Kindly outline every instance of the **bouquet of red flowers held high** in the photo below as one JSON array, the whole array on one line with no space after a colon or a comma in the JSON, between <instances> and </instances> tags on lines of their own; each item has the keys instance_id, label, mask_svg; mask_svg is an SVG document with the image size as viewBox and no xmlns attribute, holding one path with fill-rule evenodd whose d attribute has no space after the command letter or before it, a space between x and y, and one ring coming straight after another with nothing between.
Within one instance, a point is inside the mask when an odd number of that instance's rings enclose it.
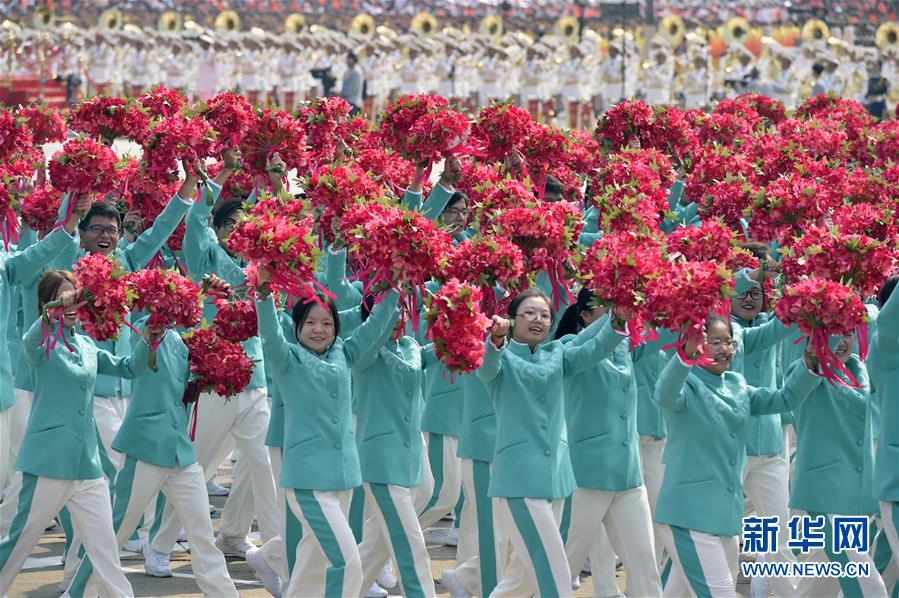
<instances>
[{"instance_id":1,"label":"bouquet of red flowers held high","mask_svg":"<svg viewBox=\"0 0 899 598\"><path fill-rule=\"evenodd\" d=\"M215 300L215 304L218 309L212 325L214 332L224 339L231 342L240 343L258 335L258 326L255 302L249 299L240 299L233 297L228 299L220 298Z\"/></svg>"},{"instance_id":2,"label":"bouquet of red flowers held high","mask_svg":"<svg viewBox=\"0 0 899 598\"><path fill-rule=\"evenodd\" d=\"M243 391L250 382L253 374L254 362L247 355L240 344L228 341L222 338L209 328L198 328L182 334L182 338L188 349L188 359L192 376L185 399L194 392L210 392L226 398L236 395Z\"/></svg>"},{"instance_id":3,"label":"bouquet of red flowers held high","mask_svg":"<svg viewBox=\"0 0 899 598\"><path fill-rule=\"evenodd\" d=\"M222 91L207 102L201 115L217 134L211 152L217 154L231 147L240 146L245 136L256 119L253 108L242 95Z\"/></svg>"},{"instance_id":4,"label":"bouquet of red flowers held high","mask_svg":"<svg viewBox=\"0 0 899 598\"><path fill-rule=\"evenodd\" d=\"M556 128L548 125L534 123L531 128L521 147L521 151L524 161L537 193L537 197L542 199L545 193L546 175L548 169L566 162L568 157L567 152L568 141L564 134Z\"/></svg>"},{"instance_id":5,"label":"bouquet of red flowers held high","mask_svg":"<svg viewBox=\"0 0 899 598\"><path fill-rule=\"evenodd\" d=\"M138 103L145 108L148 113L154 118L167 118L175 116L179 114L186 102L186 98L180 91L166 87L162 85L156 85L152 89L141 96L137 99Z\"/></svg>"},{"instance_id":6,"label":"bouquet of red flowers held high","mask_svg":"<svg viewBox=\"0 0 899 598\"><path fill-rule=\"evenodd\" d=\"M146 137L150 122L146 109L131 100L120 97L98 96L79 104L70 117L70 127L95 139L100 138L110 143L117 138L127 138L140 143Z\"/></svg>"},{"instance_id":7,"label":"bouquet of red flowers held high","mask_svg":"<svg viewBox=\"0 0 899 598\"><path fill-rule=\"evenodd\" d=\"M182 162L191 167L198 160L202 160L212 154L215 133L207 121L201 118L186 118L179 115L162 119L148 134L143 146L144 150L143 159L147 173L153 177L165 181L169 179L172 172L177 170L178 163Z\"/></svg>"},{"instance_id":8,"label":"bouquet of red flowers held high","mask_svg":"<svg viewBox=\"0 0 899 598\"><path fill-rule=\"evenodd\" d=\"M62 200L61 194L49 184L45 184L38 187L22 198L21 214L22 222L29 228L35 231L40 235L45 235L53 229L58 217L59 210Z\"/></svg>"},{"instance_id":9,"label":"bouquet of red flowers held high","mask_svg":"<svg viewBox=\"0 0 899 598\"><path fill-rule=\"evenodd\" d=\"M299 175L304 173L309 159L306 135L301 123L287 112L257 109L255 120L241 146L243 161L243 168L254 174L267 175L266 167L271 156L277 152L286 165L287 170L296 169ZM283 177L287 173L280 173Z\"/></svg>"},{"instance_id":10,"label":"bouquet of red flowers held high","mask_svg":"<svg viewBox=\"0 0 899 598\"><path fill-rule=\"evenodd\" d=\"M448 103L446 99L435 95L401 95L390 105L386 109L382 116L379 134L384 145L401 154L410 130L419 118L431 112L447 108Z\"/></svg>"},{"instance_id":11,"label":"bouquet of red flowers held high","mask_svg":"<svg viewBox=\"0 0 899 598\"><path fill-rule=\"evenodd\" d=\"M786 325L797 324L804 336L808 339L817 357L821 374L832 384L840 384L856 388L859 384L836 356L829 342L832 336L838 337L858 333L861 356L867 352L867 312L860 298L850 288L833 281L813 277L803 279L785 288L782 296L774 306L774 314Z\"/></svg>"},{"instance_id":12,"label":"bouquet of red flowers held high","mask_svg":"<svg viewBox=\"0 0 899 598\"><path fill-rule=\"evenodd\" d=\"M347 121L352 107L345 99L337 97L314 98L308 105L300 109L299 118L304 127L308 144L311 148L310 153L310 160L317 165L322 165L333 160L336 148L335 139L340 137L341 124Z\"/></svg>"},{"instance_id":13,"label":"bouquet of red flowers held high","mask_svg":"<svg viewBox=\"0 0 899 598\"><path fill-rule=\"evenodd\" d=\"M492 162L503 162L510 153L519 151L530 132L534 122L529 112L520 107L509 104L492 104L481 109L473 125L472 132L475 137L484 141L486 148L485 160Z\"/></svg>"},{"instance_id":14,"label":"bouquet of red flowers held high","mask_svg":"<svg viewBox=\"0 0 899 598\"><path fill-rule=\"evenodd\" d=\"M746 250L742 248L736 232L717 220L705 220L698 226L688 226L677 228L665 238L670 259L684 258L688 261L709 262L724 264L732 270L737 270L748 265L757 266L757 260Z\"/></svg>"},{"instance_id":15,"label":"bouquet of red flowers held high","mask_svg":"<svg viewBox=\"0 0 899 598\"><path fill-rule=\"evenodd\" d=\"M43 104L31 104L20 108L17 115L26 119L26 125L31 132L34 145L42 145L49 142L64 142L69 132L65 122L58 110Z\"/></svg>"},{"instance_id":16,"label":"bouquet of red flowers held high","mask_svg":"<svg viewBox=\"0 0 899 598\"><path fill-rule=\"evenodd\" d=\"M426 338L433 342L436 355L452 373L469 373L478 369L482 363L485 347L484 338L491 322L480 310L481 290L453 278L444 283L436 294L426 298L427 311L425 316L428 324Z\"/></svg>"},{"instance_id":17,"label":"bouquet of red flowers held high","mask_svg":"<svg viewBox=\"0 0 899 598\"><path fill-rule=\"evenodd\" d=\"M523 251L508 239L496 236L486 237L478 236L455 245L449 252L445 273L446 280L454 278L466 283L470 283L480 288L482 300L481 306L484 313L494 314L503 312L502 303L498 305L496 299L496 287L502 287L510 299L514 293L523 283L525 276Z\"/></svg>"},{"instance_id":18,"label":"bouquet of red flowers held high","mask_svg":"<svg viewBox=\"0 0 899 598\"><path fill-rule=\"evenodd\" d=\"M103 195L114 189L117 179L118 158L112 150L90 139L82 138L68 141L63 146L62 151L56 154L49 163L49 175L54 188L61 192L68 192L71 196L67 206L67 212L62 220L63 223L70 217L74 209L77 196L83 193Z\"/></svg>"},{"instance_id":19,"label":"bouquet of red flowers held high","mask_svg":"<svg viewBox=\"0 0 899 598\"><path fill-rule=\"evenodd\" d=\"M645 235L632 231L621 233L604 235L591 246L580 265L580 273L585 285L592 289L600 304L607 308L621 308L634 313L628 325L631 348L635 347L655 337L654 331L645 330L653 315L648 309L648 289L653 280L664 275L668 268L668 263L664 257L664 248L657 237Z\"/></svg>"},{"instance_id":20,"label":"bouquet of red flowers held high","mask_svg":"<svg viewBox=\"0 0 899 598\"><path fill-rule=\"evenodd\" d=\"M0 163L5 164L11 161L16 155L30 155L34 149L34 141L31 132L27 126L27 122L24 118L16 117L10 110L0 110Z\"/></svg>"}]
</instances>

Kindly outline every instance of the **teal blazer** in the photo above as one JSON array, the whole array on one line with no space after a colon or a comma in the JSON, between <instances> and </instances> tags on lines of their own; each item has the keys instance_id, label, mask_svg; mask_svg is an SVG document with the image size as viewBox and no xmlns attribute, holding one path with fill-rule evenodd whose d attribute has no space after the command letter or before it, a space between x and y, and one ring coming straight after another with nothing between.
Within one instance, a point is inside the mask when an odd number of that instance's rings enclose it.
<instances>
[{"instance_id":1,"label":"teal blazer","mask_svg":"<svg viewBox=\"0 0 899 598\"><path fill-rule=\"evenodd\" d=\"M816 513L859 515L877 513L879 508L873 498L873 469L874 457L872 421L869 416L870 388L867 370L863 362L853 355L846 366L860 384L859 389L823 384L818 385L807 400L794 411L797 443L790 493L790 508ZM791 365L788 372L805 366L801 361Z\"/></svg>"},{"instance_id":2,"label":"teal blazer","mask_svg":"<svg viewBox=\"0 0 899 598\"><path fill-rule=\"evenodd\" d=\"M244 265L232 256L220 245L214 232L209 225L212 207L203 199L192 204L185 221L185 234L182 246L185 265L192 279L198 283L206 274L215 274L234 288L244 285L246 278L243 271ZM261 343L258 336L243 342L244 351L254 362L254 369L248 389L265 388L266 382ZM211 302L206 302L203 316L206 321L212 322L217 312L215 304ZM211 181L213 200L217 199L222 188Z\"/></svg>"},{"instance_id":3,"label":"teal blazer","mask_svg":"<svg viewBox=\"0 0 899 598\"><path fill-rule=\"evenodd\" d=\"M98 451L96 425L93 414L94 385L98 373L133 379L147 368L148 346L140 341L130 357L121 358L97 348L89 337L67 329L64 333L69 346L61 338L47 358L44 348L39 346L42 340L41 321L35 321L23 338L22 353L34 368L36 382L33 403L24 438L16 463L16 469L37 476L68 480L101 478L103 474Z\"/></svg>"},{"instance_id":4,"label":"teal blazer","mask_svg":"<svg viewBox=\"0 0 899 598\"><path fill-rule=\"evenodd\" d=\"M666 468L655 512L656 522L721 536L735 536L740 533L743 511L742 465L750 414L777 413L797 408L820 383L820 379L804 367L795 369L782 389L762 389L748 386L740 373L729 371L718 377L700 367L687 367L675 353L664 369L655 389L655 399L664 411L669 433L663 458Z\"/></svg>"},{"instance_id":5,"label":"teal blazer","mask_svg":"<svg viewBox=\"0 0 899 598\"><path fill-rule=\"evenodd\" d=\"M492 462L496 443L496 416L489 390L480 378L476 372L460 375L463 392L463 410L457 452L458 458Z\"/></svg>"},{"instance_id":6,"label":"teal blazer","mask_svg":"<svg viewBox=\"0 0 899 598\"><path fill-rule=\"evenodd\" d=\"M494 497L518 497L556 499L568 497L576 486L570 458L564 410L564 377L575 375L595 366L612 352L624 337L616 332L605 318L594 323L579 334L584 335L581 343L554 341L539 345L533 354L528 346L509 339L502 349L497 349L488 337L483 364L477 373L490 392L496 413L496 445L488 494Z\"/></svg>"},{"instance_id":7,"label":"teal blazer","mask_svg":"<svg viewBox=\"0 0 899 598\"><path fill-rule=\"evenodd\" d=\"M71 236L62 228L50 233L42 240L21 251L0 254L0 314L18 313L18 309L13 303L13 289L18 286L33 290L32 295L36 305L36 287L44 271L44 264L51 262L65 252L72 254L77 250L78 238ZM14 405L13 378L9 344L5 342L0 347L0 412Z\"/></svg>"},{"instance_id":8,"label":"teal blazer","mask_svg":"<svg viewBox=\"0 0 899 598\"><path fill-rule=\"evenodd\" d=\"M879 408L879 416L876 430L878 438L874 475L874 497L880 501L899 502L899 420L899 291L894 290L889 299L882 307L878 316L876 333L871 340L869 356L867 361L874 394L874 400Z\"/></svg>"},{"instance_id":9,"label":"teal blazer","mask_svg":"<svg viewBox=\"0 0 899 598\"><path fill-rule=\"evenodd\" d=\"M190 376L187 348L177 331L167 330L157 351L157 373L147 368L134 381L132 399L123 422L112 444L112 449L158 467L173 468L183 468L196 462L193 445L188 435L188 421L189 407L184 404L183 398ZM141 339L136 344L145 344Z\"/></svg>"},{"instance_id":10,"label":"teal blazer","mask_svg":"<svg viewBox=\"0 0 899 598\"><path fill-rule=\"evenodd\" d=\"M577 486L583 488L620 491L638 487L643 484L636 417L637 413L637 390L633 373L634 369L627 343L620 343L609 356L598 364L579 373L565 377L565 412L568 430L570 456ZM579 343L584 337L571 335L561 338L562 342Z\"/></svg>"},{"instance_id":11,"label":"teal blazer","mask_svg":"<svg viewBox=\"0 0 899 598\"><path fill-rule=\"evenodd\" d=\"M397 292L391 291L374 309L369 319L347 340L337 338L325 354L320 356L296 343L287 342L283 329L276 316L272 297L257 303L257 314L263 349L268 359L275 384L280 391L284 412L282 470L279 482L280 487L329 491L343 490L359 486L362 480L351 411L351 367L369 357L387 339L396 316Z\"/></svg>"},{"instance_id":12,"label":"teal blazer","mask_svg":"<svg viewBox=\"0 0 899 598\"><path fill-rule=\"evenodd\" d=\"M635 382L637 390L637 428L639 436L646 436L658 439L664 439L667 435L667 430L661 410L653 398L656 383L666 362L666 354L661 348L677 341L679 336L663 328L656 331L658 338L640 345L631 351Z\"/></svg>"},{"instance_id":13,"label":"teal blazer","mask_svg":"<svg viewBox=\"0 0 899 598\"><path fill-rule=\"evenodd\" d=\"M181 199L176 193L151 226L137 237L133 243L125 245L119 244L113 252L113 256L126 271L136 272L144 268L163 247L172 233L185 216L193 202ZM131 381L121 380L103 374L98 375L95 392L97 396L132 396ZM95 341L98 347L114 355L125 356L130 354L132 346L132 333L129 327L122 325L119 336L115 341ZM79 257L84 256L85 252L81 251Z\"/></svg>"}]
</instances>

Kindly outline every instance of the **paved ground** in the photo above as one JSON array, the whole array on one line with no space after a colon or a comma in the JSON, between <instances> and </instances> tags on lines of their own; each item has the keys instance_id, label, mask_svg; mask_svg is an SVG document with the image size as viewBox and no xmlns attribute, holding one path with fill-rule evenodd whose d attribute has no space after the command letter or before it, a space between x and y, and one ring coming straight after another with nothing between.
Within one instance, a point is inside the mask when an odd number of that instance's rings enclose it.
<instances>
[{"instance_id":1,"label":"paved ground","mask_svg":"<svg viewBox=\"0 0 899 598\"><path fill-rule=\"evenodd\" d=\"M26 564L24 570L19 574L8 593L9 598L19 597L56 598L60 593L58 586L62 578L62 568L60 560L64 543L64 534L58 529L46 533ZM200 595L191 571L189 554L183 550L172 554L171 564L175 577L168 579L151 578L144 573L142 555L122 552L122 563L136 596L196 596ZM269 595L255 578L252 571L243 560L229 559L229 571L241 596L248 598L263 598ZM439 581L442 571L455 566L455 548L429 543L433 578ZM575 596L588 597L592 595L592 584L589 576L584 576L580 590L575 592ZM231 467L223 467L219 472L217 482L226 486L231 483ZM224 506L225 497L212 497L211 501L219 510ZM748 594L748 586L742 582L738 588L743 596ZM619 587L624 587L624 575L620 568L618 574ZM442 595L448 595L446 589L438 583L437 592ZM213 525L217 531L219 512L213 515ZM432 538L441 534L432 532L425 535ZM446 526L449 522L440 522L440 526ZM395 588L390 594L399 594Z\"/></svg>"}]
</instances>

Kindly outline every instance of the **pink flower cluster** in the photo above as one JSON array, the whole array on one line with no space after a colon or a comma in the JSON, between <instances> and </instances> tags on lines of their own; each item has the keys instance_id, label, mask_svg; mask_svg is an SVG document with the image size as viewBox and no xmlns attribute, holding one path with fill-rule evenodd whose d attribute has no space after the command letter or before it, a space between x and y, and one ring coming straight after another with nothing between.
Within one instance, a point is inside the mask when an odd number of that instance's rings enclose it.
<instances>
[{"instance_id":1,"label":"pink flower cluster","mask_svg":"<svg viewBox=\"0 0 899 598\"><path fill-rule=\"evenodd\" d=\"M186 99L180 91L166 87L162 85L156 85L152 89L141 96L137 100L153 118L170 118L179 115L186 103Z\"/></svg>"},{"instance_id":2,"label":"pink flower cluster","mask_svg":"<svg viewBox=\"0 0 899 598\"><path fill-rule=\"evenodd\" d=\"M334 158L335 146L335 138L339 137L340 126L348 119L352 107L345 99L337 97L314 98L309 104L300 110L299 117L305 129L307 142L311 148L312 160L317 164L326 164Z\"/></svg>"},{"instance_id":3,"label":"pink flower cluster","mask_svg":"<svg viewBox=\"0 0 899 598\"><path fill-rule=\"evenodd\" d=\"M472 131L473 136L484 141L486 148L486 160L492 162L503 162L508 155L521 149L533 126L534 122L530 114L527 110L511 104L492 104L481 109L473 125Z\"/></svg>"},{"instance_id":4,"label":"pink flower cluster","mask_svg":"<svg viewBox=\"0 0 899 598\"><path fill-rule=\"evenodd\" d=\"M85 134L94 139L103 139L109 142L117 138L127 138L140 143L146 136L151 121L145 109L134 101L120 97L97 96L80 104L71 114L69 124L72 129Z\"/></svg>"},{"instance_id":5,"label":"pink flower cluster","mask_svg":"<svg viewBox=\"0 0 899 598\"><path fill-rule=\"evenodd\" d=\"M448 105L447 99L434 95L401 95L391 104L387 107L382 116L379 135L385 145L398 153L403 153L409 132L420 117L428 113L446 109Z\"/></svg>"},{"instance_id":6,"label":"pink flower cluster","mask_svg":"<svg viewBox=\"0 0 899 598\"><path fill-rule=\"evenodd\" d=\"M49 173L54 188L61 192L105 194L113 189L117 179L118 158L112 150L91 139L83 138L68 141L64 144L61 152L56 154L49 164Z\"/></svg>"},{"instance_id":7,"label":"pink flower cluster","mask_svg":"<svg viewBox=\"0 0 899 598\"><path fill-rule=\"evenodd\" d=\"M166 180L177 167L179 162L184 161L191 169L196 160L201 160L212 154L215 134L208 122L201 118L185 118L179 115L160 120L148 134L144 144L144 160L146 172L155 178Z\"/></svg>"},{"instance_id":8,"label":"pink flower cluster","mask_svg":"<svg viewBox=\"0 0 899 598\"><path fill-rule=\"evenodd\" d=\"M229 92L222 92L210 99L201 115L217 134L211 153L217 154L228 148L240 146L245 136L255 121L256 117L252 107L243 96Z\"/></svg>"},{"instance_id":9,"label":"pink flower cluster","mask_svg":"<svg viewBox=\"0 0 899 598\"><path fill-rule=\"evenodd\" d=\"M436 355L452 373L469 373L478 369L482 364L485 347L484 338L491 322L480 309L481 290L454 278L444 283L436 294L428 299L428 309L425 316L429 326L425 337L433 342Z\"/></svg>"},{"instance_id":10,"label":"pink flower cluster","mask_svg":"<svg viewBox=\"0 0 899 598\"><path fill-rule=\"evenodd\" d=\"M17 117L9 110L0 109L0 164L10 162L16 155L30 155L34 149L34 141L25 119Z\"/></svg>"},{"instance_id":11,"label":"pink flower cluster","mask_svg":"<svg viewBox=\"0 0 899 598\"><path fill-rule=\"evenodd\" d=\"M199 324L203 314L202 296L198 285L176 271L150 268L128 275L128 283L134 291L134 298L132 306L133 311L147 311L150 315L146 324L167 329L178 328L191 328Z\"/></svg>"},{"instance_id":12,"label":"pink flower cluster","mask_svg":"<svg viewBox=\"0 0 899 598\"><path fill-rule=\"evenodd\" d=\"M258 326L255 302L248 299L237 299L233 300L217 299L216 304L218 311L213 321L212 328L221 338L234 343L240 343L258 335Z\"/></svg>"},{"instance_id":13,"label":"pink flower cluster","mask_svg":"<svg viewBox=\"0 0 899 598\"><path fill-rule=\"evenodd\" d=\"M76 289L79 299L86 303L77 309L77 315L85 332L97 341L103 341L116 339L122 326L125 322L136 294L129 283L128 274L117 262L101 254L91 254L79 259L72 269L77 281Z\"/></svg>"},{"instance_id":14,"label":"pink flower cluster","mask_svg":"<svg viewBox=\"0 0 899 598\"><path fill-rule=\"evenodd\" d=\"M209 328L198 328L183 334L182 338L187 346L189 354L188 358L192 379L200 388L202 392L212 392L223 397L231 397L243 391L250 382L253 372L254 364L244 351L240 344L228 341L222 338Z\"/></svg>"},{"instance_id":15,"label":"pink flower cluster","mask_svg":"<svg viewBox=\"0 0 899 598\"><path fill-rule=\"evenodd\" d=\"M482 307L485 313L495 313L495 287L499 286L510 292L522 285L526 275L522 250L512 242L502 237L477 237L457 244L450 250L445 271L445 277L473 284L480 288L482 295Z\"/></svg>"},{"instance_id":16,"label":"pink flower cluster","mask_svg":"<svg viewBox=\"0 0 899 598\"><path fill-rule=\"evenodd\" d=\"M305 169L308 162L306 134L301 123L286 112L256 109L256 118L244 140L241 148L245 169L254 174L266 175L266 163L276 151L289 169L296 169L299 173Z\"/></svg>"},{"instance_id":17,"label":"pink flower cluster","mask_svg":"<svg viewBox=\"0 0 899 598\"><path fill-rule=\"evenodd\" d=\"M45 235L52 230L57 220L62 198L61 193L48 184L38 187L23 197L21 209L22 222L29 228L37 232L41 235Z\"/></svg>"},{"instance_id":18,"label":"pink flower cluster","mask_svg":"<svg viewBox=\"0 0 899 598\"><path fill-rule=\"evenodd\" d=\"M31 132L35 146L51 142L64 142L69 132L65 122L58 110L43 104L31 104L20 108L17 115L26 119L26 125Z\"/></svg>"}]
</instances>

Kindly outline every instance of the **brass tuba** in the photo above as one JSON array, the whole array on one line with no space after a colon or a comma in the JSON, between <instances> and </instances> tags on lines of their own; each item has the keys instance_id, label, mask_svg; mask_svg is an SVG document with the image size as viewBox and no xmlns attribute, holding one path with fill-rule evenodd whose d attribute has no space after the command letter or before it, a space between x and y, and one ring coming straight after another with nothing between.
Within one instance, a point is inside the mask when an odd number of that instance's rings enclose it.
<instances>
[{"instance_id":1,"label":"brass tuba","mask_svg":"<svg viewBox=\"0 0 899 598\"><path fill-rule=\"evenodd\" d=\"M504 30L502 17L496 15L488 15L481 19L479 26L479 31L482 36L495 40L496 40L502 36Z\"/></svg>"},{"instance_id":2,"label":"brass tuba","mask_svg":"<svg viewBox=\"0 0 899 598\"><path fill-rule=\"evenodd\" d=\"M371 37L374 35L376 28L375 22L372 16L366 13L360 13L352 21L350 26L351 32L355 33L364 37Z\"/></svg>"},{"instance_id":3,"label":"brass tuba","mask_svg":"<svg viewBox=\"0 0 899 598\"><path fill-rule=\"evenodd\" d=\"M177 11L165 11L160 16L157 23L157 29L162 32L172 33L181 30L183 25L183 18Z\"/></svg>"},{"instance_id":4,"label":"brass tuba","mask_svg":"<svg viewBox=\"0 0 899 598\"><path fill-rule=\"evenodd\" d=\"M241 21L239 14L232 10L226 10L219 13L214 21L214 25L217 30L231 32L240 31Z\"/></svg>"},{"instance_id":5,"label":"brass tuba","mask_svg":"<svg viewBox=\"0 0 899 598\"><path fill-rule=\"evenodd\" d=\"M664 44L672 48L677 48L684 41L686 34L684 23L680 16L674 15L670 15L665 17L660 21L658 31L656 35Z\"/></svg>"},{"instance_id":6,"label":"brass tuba","mask_svg":"<svg viewBox=\"0 0 899 598\"><path fill-rule=\"evenodd\" d=\"M811 19L803 25L801 32L801 37L804 42L820 41L825 43L830 37L830 30L826 23L819 19Z\"/></svg>"},{"instance_id":7,"label":"brass tuba","mask_svg":"<svg viewBox=\"0 0 899 598\"><path fill-rule=\"evenodd\" d=\"M752 30L748 21L741 17L733 17L724 25L724 38L730 43L736 43L742 45Z\"/></svg>"},{"instance_id":8,"label":"brass tuba","mask_svg":"<svg viewBox=\"0 0 899 598\"><path fill-rule=\"evenodd\" d=\"M436 34L437 30L437 20L431 13L423 12L416 15L411 22L411 29L419 33L425 37L430 37Z\"/></svg>"},{"instance_id":9,"label":"brass tuba","mask_svg":"<svg viewBox=\"0 0 899 598\"><path fill-rule=\"evenodd\" d=\"M899 46L899 25L893 22L885 22L877 28L875 39L877 48L881 51L887 50L887 48Z\"/></svg>"},{"instance_id":10,"label":"brass tuba","mask_svg":"<svg viewBox=\"0 0 899 598\"><path fill-rule=\"evenodd\" d=\"M307 26L304 16L298 13L291 13L285 18L284 25L284 31L287 33L299 34L305 30Z\"/></svg>"},{"instance_id":11,"label":"brass tuba","mask_svg":"<svg viewBox=\"0 0 899 598\"><path fill-rule=\"evenodd\" d=\"M575 44L579 42L580 25L576 17L568 16L562 16L556 22L554 28L554 32L568 44Z\"/></svg>"},{"instance_id":12,"label":"brass tuba","mask_svg":"<svg viewBox=\"0 0 899 598\"><path fill-rule=\"evenodd\" d=\"M40 8L32 15L32 24L35 29L45 31L53 28L55 24L55 13L51 9L45 8Z\"/></svg>"},{"instance_id":13,"label":"brass tuba","mask_svg":"<svg viewBox=\"0 0 899 598\"><path fill-rule=\"evenodd\" d=\"M100 16L98 20L97 27L106 30L120 30L124 25L124 15L119 9L111 8L104 11Z\"/></svg>"}]
</instances>

